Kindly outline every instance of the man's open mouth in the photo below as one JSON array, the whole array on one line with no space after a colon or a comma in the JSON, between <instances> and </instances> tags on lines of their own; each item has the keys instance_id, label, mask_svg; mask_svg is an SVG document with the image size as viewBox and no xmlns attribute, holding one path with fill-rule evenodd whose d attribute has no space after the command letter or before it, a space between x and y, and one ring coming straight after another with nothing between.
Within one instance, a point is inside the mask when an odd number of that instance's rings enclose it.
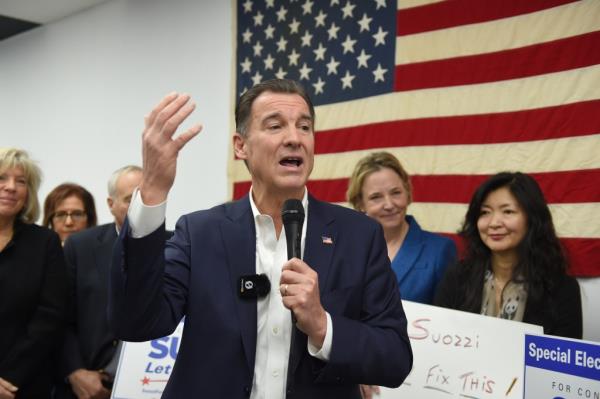
<instances>
[{"instance_id":1,"label":"man's open mouth","mask_svg":"<svg viewBox=\"0 0 600 399\"><path fill-rule=\"evenodd\" d=\"M298 167L303 164L303 159L298 157L284 157L280 162L281 165L286 166L291 166Z\"/></svg>"}]
</instances>

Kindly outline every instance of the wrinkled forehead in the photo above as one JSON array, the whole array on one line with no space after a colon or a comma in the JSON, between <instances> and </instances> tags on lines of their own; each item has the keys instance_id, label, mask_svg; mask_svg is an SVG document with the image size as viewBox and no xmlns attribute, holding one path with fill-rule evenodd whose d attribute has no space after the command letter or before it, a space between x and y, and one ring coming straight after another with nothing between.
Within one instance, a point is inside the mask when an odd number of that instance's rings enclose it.
<instances>
[{"instance_id":1,"label":"wrinkled forehead","mask_svg":"<svg viewBox=\"0 0 600 399\"><path fill-rule=\"evenodd\" d=\"M279 93L267 91L260 94L254 101L251 108L251 119L261 121L268 118L277 116L284 117L291 117L297 119L304 119L314 123L313 116L312 116L308 105L304 98L300 95L295 93Z\"/></svg>"}]
</instances>

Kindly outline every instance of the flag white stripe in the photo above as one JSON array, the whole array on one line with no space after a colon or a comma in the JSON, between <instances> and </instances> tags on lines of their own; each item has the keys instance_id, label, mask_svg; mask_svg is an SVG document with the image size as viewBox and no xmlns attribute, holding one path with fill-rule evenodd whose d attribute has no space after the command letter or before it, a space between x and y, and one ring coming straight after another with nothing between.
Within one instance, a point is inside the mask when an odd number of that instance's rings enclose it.
<instances>
[{"instance_id":1,"label":"flag white stripe","mask_svg":"<svg viewBox=\"0 0 600 399\"><path fill-rule=\"evenodd\" d=\"M580 204L549 204L549 206L558 236L568 238L600 238L600 203L582 203ZM454 234L460 229L467 211L468 204L430 203L423 203L415 202L409 206L408 213L415 216L422 228L431 231ZM339 203L339 205L350 207L348 203Z\"/></svg>"},{"instance_id":2,"label":"flag white stripe","mask_svg":"<svg viewBox=\"0 0 600 399\"><path fill-rule=\"evenodd\" d=\"M371 148L366 150L316 155L314 168L310 178L314 180L348 178L357 162L372 151L385 150L398 157L411 175L449 175L491 174L508 170L530 173L550 172L600 168L600 157L597 152L600 147L600 134L584 136L524 142L492 144L436 146L380 148ZM233 182L249 181L249 176L243 161L236 161L231 169Z\"/></svg>"},{"instance_id":3,"label":"flag white stripe","mask_svg":"<svg viewBox=\"0 0 600 399\"><path fill-rule=\"evenodd\" d=\"M397 3L397 8L398 10L411 8L425 5L432 4L440 2L445 0L398 0Z\"/></svg>"},{"instance_id":4,"label":"flag white stripe","mask_svg":"<svg viewBox=\"0 0 600 399\"><path fill-rule=\"evenodd\" d=\"M398 92L316 107L316 130L318 131L407 119L448 116L483 114L524 110L554 106L600 98L600 65L536 76L482 84L438 88L425 90Z\"/></svg>"},{"instance_id":5,"label":"flag white stripe","mask_svg":"<svg viewBox=\"0 0 600 399\"><path fill-rule=\"evenodd\" d=\"M499 51L518 48L600 30L600 0L584 0L572 3L532 13L497 20L396 37L396 64L403 64L444 59Z\"/></svg>"}]
</instances>

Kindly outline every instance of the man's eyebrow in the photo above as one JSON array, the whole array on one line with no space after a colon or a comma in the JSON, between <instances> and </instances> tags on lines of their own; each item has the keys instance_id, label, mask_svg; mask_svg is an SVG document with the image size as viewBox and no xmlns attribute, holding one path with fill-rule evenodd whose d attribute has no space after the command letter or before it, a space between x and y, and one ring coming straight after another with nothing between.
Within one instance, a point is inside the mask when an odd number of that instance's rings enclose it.
<instances>
[{"instance_id":1,"label":"man's eyebrow","mask_svg":"<svg viewBox=\"0 0 600 399\"><path fill-rule=\"evenodd\" d=\"M262 122L272 119L275 119L282 118L282 116L281 112L277 111L274 112L270 114L268 114L261 119L261 123ZM308 120L312 122L313 120L312 116L309 114L304 114L300 115L299 120Z\"/></svg>"},{"instance_id":2,"label":"man's eyebrow","mask_svg":"<svg viewBox=\"0 0 600 399\"><path fill-rule=\"evenodd\" d=\"M275 112L270 113L263 117L263 121L264 120L281 117L281 112L277 111L273 111Z\"/></svg>"}]
</instances>

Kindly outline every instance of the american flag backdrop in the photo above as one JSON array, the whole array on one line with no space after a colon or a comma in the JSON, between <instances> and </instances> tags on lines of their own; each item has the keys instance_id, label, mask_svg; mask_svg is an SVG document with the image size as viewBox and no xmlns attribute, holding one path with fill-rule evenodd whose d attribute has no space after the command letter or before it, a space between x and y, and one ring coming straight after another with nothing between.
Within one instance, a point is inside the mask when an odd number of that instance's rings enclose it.
<instances>
[{"instance_id":1,"label":"american flag backdrop","mask_svg":"<svg viewBox=\"0 0 600 399\"><path fill-rule=\"evenodd\" d=\"M600 276L600 0L399 0L238 0L236 7L236 96L260 81L275 77L296 79L308 89L316 106L316 129L315 166L308 188L319 199L344 204L348 178L358 160L373 150L387 150L399 158L413 179L413 202L408 209L425 229L455 237L474 189L488 176L503 170L520 171L533 175L542 187L550 206L559 236L568 252L574 276ZM233 199L248 193L250 177L243 162L231 158L229 172Z\"/></svg>"}]
</instances>

